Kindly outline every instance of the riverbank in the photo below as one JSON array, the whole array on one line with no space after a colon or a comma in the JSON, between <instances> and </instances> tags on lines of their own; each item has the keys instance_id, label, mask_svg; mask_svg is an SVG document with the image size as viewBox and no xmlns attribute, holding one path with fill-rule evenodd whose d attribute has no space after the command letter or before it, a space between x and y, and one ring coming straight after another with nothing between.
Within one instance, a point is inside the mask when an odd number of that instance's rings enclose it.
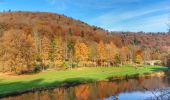
<instances>
[{"instance_id":1,"label":"riverbank","mask_svg":"<svg viewBox=\"0 0 170 100\"><path fill-rule=\"evenodd\" d=\"M13 76L0 74L0 97L6 96L9 95L17 94L26 92L31 91L39 90L52 87L64 86L68 86L83 83L92 82L97 81L104 80L111 77L121 77L137 75L142 75L148 73L152 73L157 72L170 70L166 67L158 66L152 66L134 67L133 67L129 65L128 66L116 67L101 67L81 68L77 69L62 71L47 71L36 74L28 75Z\"/></svg>"}]
</instances>

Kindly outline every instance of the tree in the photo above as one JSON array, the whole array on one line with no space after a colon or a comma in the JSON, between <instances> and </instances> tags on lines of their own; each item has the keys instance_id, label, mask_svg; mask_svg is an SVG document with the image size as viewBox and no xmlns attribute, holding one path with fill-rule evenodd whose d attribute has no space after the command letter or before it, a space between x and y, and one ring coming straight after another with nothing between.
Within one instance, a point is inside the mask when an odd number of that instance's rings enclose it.
<instances>
[{"instance_id":1,"label":"tree","mask_svg":"<svg viewBox=\"0 0 170 100\"><path fill-rule=\"evenodd\" d=\"M95 42L91 42L90 44L89 42L89 60L93 62L96 62L97 56L97 44Z\"/></svg>"},{"instance_id":2,"label":"tree","mask_svg":"<svg viewBox=\"0 0 170 100\"><path fill-rule=\"evenodd\" d=\"M49 56L50 46L49 48L50 44L50 40L45 36L44 35L41 41L41 47L42 45L41 49L42 47L41 52L41 57L43 65L42 67L43 67L42 69L44 70L44 65L45 66L48 65Z\"/></svg>"},{"instance_id":3,"label":"tree","mask_svg":"<svg viewBox=\"0 0 170 100\"><path fill-rule=\"evenodd\" d=\"M127 63L128 59L129 50L127 46L123 46L120 50L119 55L120 55L120 59L122 64Z\"/></svg>"},{"instance_id":4,"label":"tree","mask_svg":"<svg viewBox=\"0 0 170 100\"><path fill-rule=\"evenodd\" d=\"M54 54L55 52L54 56L55 55L54 59L55 63L56 64L54 65L61 66L64 60L64 53L63 55L64 51L63 47L62 38L60 36L56 36L54 42L55 40L55 50Z\"/></svg>"},{"instance_id":5,"label":"tree","mask_svg":"<svg viewBox=\"0 0 170 100\"><path fill-rule=\"evenodd\" d=\"M139 64L141 64L143 59L142 55L142 51L141 50L137 50L139 51L136 51L135 56L135 62Z\"/></svg>"},{"instance_id":6,"label":"tree","mask_svg":"<svg viewBox=\"0 0 170 100\"><path fill-rule=\"evenodd\" d=\"M74 49L75 47L75 57L78 62L81 62L79 61L84 62L88 60L88 58L89 50L86 44L82 42L83 43L77 42L76 43Z\"/></svg>"},{"instance_id":7,"label":"tree","mask_svg":"<svg viewBox=\"0 0 170 100\"><path fill-rule=\"evenodd\" d=\"M64 57L66 58L64 59L71 61L72 63L73 58L74 54L73 56L75 43L72 41L68 41L67 46L64 48L66 48L65 53L65 55L68 55Z\"/></svg>"},{"instance_id":8,"label":"tree","mask_svg":"<svg viewBox=\"0 0 170 100\"><path fill-rule=\"evenodd\" d=\"M160 52L156 52L156 51L152 53L151 56L152 60L160 60L161 59L161 55Z\"/></svg>"},{"instance_id":9,"label":"tree","mask_svg":"<svg viewBox=\"0 0 170 100\"><path fill-rule=\"evenodd\" d=\"M24 48L20 50L22 50L22 55L23 53L22 58L24 58L26 62L26 64L28 69L26 70L30 70L30 66L32 66L32 63L35 62L35 55L36 51L35 46L35 42L32 36L30 35L22 34L26 36L26 38L23 38L22 44L23 43L21 47Z\"/></svg>"},{"instance_id":10,"label":"tree","mask_svg":"<svg viewBox=\"0 0 170 100\"><path fill-rule=\"evenodd\" d=\"M117 53L118 55L118 49L115 44L114 45L111 41L109 44L106 44L106 53L107 59L109 66L114 64L115 62L115 57Z\"/></svg>"},{"instance_id":11,"label":"tree","mask_svg":"<svg viewBox=\"0 0 170 100\"><path fill-rule=\"evenodd\" d=\"M64 58L64 63L65 67L67 67L72 68L74 65L73 61L74 59L74 49L75 43L71 40L66 40L66 42L64 42L63 46L64 44L64 50L63 48L64 52L63 50Z\"/></svg>"},{"instance_id":12,"label":"tree","mask_svg":"<svg viewBox=\"0 0 170 100\"><path fill-rule=\"evenodd\" d=\"M104 41L100 41L97 46L97 52L99 64L102 65L103 63L106 59L106 53L105 46L103 42Z\"/></svg>"},{"instance_id":13,"label":"tree","mask_svg":"<svg viewBox=\"0 0 170 100\"><path fill-rule=\"evenodd\" d=\"M162 61L165 66L170 67L170 54L168 54L168 55L164 57L163 61Z\"/></svg>"},{"instance_id":14,"label":"tree","mask_svg":"<svg viewBox=\"0 0 170 100\"><path fill-rule=\"evenodd\" d=\"M42 50L41 44L41 40L39 32L38 33L37 29L34 29L33 32L33 36L35 41L36 55L36 60L39 61L41 60L41 50L42 52L41 48Z\"/></svg>"},{"instance_id":15,"label":"tree","mask_svg":"<svg viewBox=\"0 0 170 100\"><path fill-rule=\"evenodd\" d=\"M34 61L35 47L35 43L31 35L27 35L23 33L25 32L18 30L9 30L11 31L6 31L2 38L1 37L1 42L0 44L2 48L3 46L3 50L0 51L1 57L4 63L3 66L4 66L4 70L13 72L20 73L25 70L30 70L30 68L35 60Z\"/></svg>"},{"instance_id":16,"label":"tree","mask_svg":"<svg viewBox=\"0 0 170 100\"><path fill-rule=\"evenodd\" d=\"M143 57L144 63L149 60L151 60L151 50L149 48L145 48L143 52Z\"/></svg>"},{"instance_id":17,"label":"tree","mask_svg":"<svg viewBox=\"0 0 170 100\"><path fill-rule=\"evenodd\" d=\"M134 60L134 49L132 45L129 46L129 50L128 59L130 64L132 64Z\"/></svg>"},{"instance_id":18,"label":"tree","mask_svg":"<svg viewBox=\"0 0 170 100\"><path fill-rule=\"evenodd\" d=\"M90 42L88 46L89 48L89 53L88 66L92 66L96 67L97 65L96 60L97 62L97 44L94 42Z\"/></svg>"}]
</instances>

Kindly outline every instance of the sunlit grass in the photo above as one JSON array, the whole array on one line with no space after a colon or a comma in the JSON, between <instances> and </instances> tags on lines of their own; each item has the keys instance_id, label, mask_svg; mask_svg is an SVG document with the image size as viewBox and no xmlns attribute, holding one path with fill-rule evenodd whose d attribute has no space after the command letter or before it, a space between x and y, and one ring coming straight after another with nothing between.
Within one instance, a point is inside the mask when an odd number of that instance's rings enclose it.
<instances>
[{"instance_id":1,"label":"sunlit grass","mask_svg":"<svg viewBox=\"0 0 170 100\"><path fill-rule=\"evenodd\" d=\"M67 84L87 82L92 81L103 80L109 77L120 76L133 75L137 74L150 73L159 71L168 70L168 68L167 67L157 66L145 66L136 68L129 65L125 65L127 66L117 67L95 67L85 68L87 67L82 68L69 70L63 71L47 71L36 74L31 75L19 76L14 76L16 77L10 76L0 76L0 95L11 93L19 91L29 90L33 88L45 87L52 86L60 86L67 83Z\"/></svg>"}]
</instances>

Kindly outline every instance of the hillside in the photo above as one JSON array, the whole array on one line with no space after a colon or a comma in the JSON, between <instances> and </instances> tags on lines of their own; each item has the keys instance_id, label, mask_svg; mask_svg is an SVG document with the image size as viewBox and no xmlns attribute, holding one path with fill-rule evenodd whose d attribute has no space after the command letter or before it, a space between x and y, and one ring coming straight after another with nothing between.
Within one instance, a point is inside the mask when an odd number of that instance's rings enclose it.
<instances>
[{"instance_id":1,"label":"hillside","mask_svg":"<svg viewBox=\"0 0 170 100\"><path fill-rule=\"evenodd\" d=\"M83 37L83 39L91 40L93 41L97 41L106 39L107 35L106 36L107 32L102 30L95 27L92 27L83 22L67 17L66 16L52 13L42 12L6 12L4 13L0 13L0 26L1 34L5 31L12 29L14 29L25 30L23 31L29 34L33 34L31 33L35 30L41 31L39 32L43 35L46 35L50 37L52 37L59 34L63 36L68 35L70 35L74 37L75 38Z\"/></svg>"},{"instance_id":2,"label":"hillside","mask_svg":"<svg viewBox=\"0 0 170 100\"><path fill-rule=\"evenodd\" d=\"M46 35L50 37L52 37L59 34L66 37L66 35L70 35L74 38L80 39L86 41L93 41L98 42L101 40L105 42L113 41L117 46L121 46L126 44L133 44L145 46L153 47L158 46L162 47L163 46L170 46L170 41L167 41L170 39L170 35L165 33L145 33L141 32L137 33L131 32L115 32L109 33L109 32L97 27L93 26L91 26L83 22L67 17L66 16L52 13L42 12L1 12L0 15L0 31L1 35L4 31L7 31L11 29L17 29L22 30L28 34L32 34L34 30L39 30L42 35Z\"/></svg>"},{"instance_id":3,"label":"hillside","mask_svg":"<svg viewBox=\"0 0 170 100\"><path fill-rule=\"evenodd\" d=\"M18 70L15 66L24 66L22 65L30 66L30 62L35 64L35 61L37 61L45 64L46 62L53 61L51 62L57 61L57 64L62 65L64 61L70 61L74 62L85 61L92 61L91 65L102 65L106 66L115 64L119 63L122 64L127 63L132 61L140 64L142 60L158 60L162 59L169 53L170 41L170 34L166 33L148 33L140 32L136 33L132 32L109 32L101 28L89 25L83 22L61 15L52 13L42 12L1 12L0 15L0 49L1 61L3 62L8 61L2 66L9 66L10 64L14 66L7 70ZM110 64L106 64L107 61ZM7 67L2 67L3 69Z\"/></svg>"}]
</instances>

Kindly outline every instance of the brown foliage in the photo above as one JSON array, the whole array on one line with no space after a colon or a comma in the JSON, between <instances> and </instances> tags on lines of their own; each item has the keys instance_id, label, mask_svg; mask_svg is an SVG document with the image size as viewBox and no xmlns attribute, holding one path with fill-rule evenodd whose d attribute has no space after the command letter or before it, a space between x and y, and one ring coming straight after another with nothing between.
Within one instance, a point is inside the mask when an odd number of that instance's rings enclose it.
<instances>
[{"instance_id":1,"label":"brown foliage","mask_svg":"<svg viewBox=\"0 0 170 100\"><path fill-rule=\"evenodd\" d=\"M101 65L108 65L107 62L111 63L115 62L115 55L118 62L125 63L130 60L136 60L137 63L141 62L144 58L146 60L153 59L160 59L170 53L168 50L170 47L170 34L162 33L148 33L140 32L136 33L132 32L109 32L105 30L98 27L92 26L80 21L61 15L52 13L42 12L5 12L0 14L0 69L8 71L21 71L24 69L30 69L32 63L38 61L43 64L48 60L61 64L65 61L69 60L73 62L73 57L80 61L89 61L96 63L97 61ZM57 37L61 38L55 41ZM76 41L81 41L80 43L76 43ZM145 55L143 57L143 50ZM140 52L136 51L140 49Z\"/></svg>"},{"instance_id":2,"label":"brown foliage","mask_svg":"<svg viewBox=\"0 0 170 100\"><path fill-rule=\"evenodd\" d=\"M10 31L6 31L4 35L2 36L0 46L1 44L1 59L3 63L4 69L4 70L11 71L20 72L24 69L29 69L30 66L33 60L34 60L35 46L33 38L29 35L24 34L24 32L19 30L8 30Z\"/></svg>"}]
</instances>

